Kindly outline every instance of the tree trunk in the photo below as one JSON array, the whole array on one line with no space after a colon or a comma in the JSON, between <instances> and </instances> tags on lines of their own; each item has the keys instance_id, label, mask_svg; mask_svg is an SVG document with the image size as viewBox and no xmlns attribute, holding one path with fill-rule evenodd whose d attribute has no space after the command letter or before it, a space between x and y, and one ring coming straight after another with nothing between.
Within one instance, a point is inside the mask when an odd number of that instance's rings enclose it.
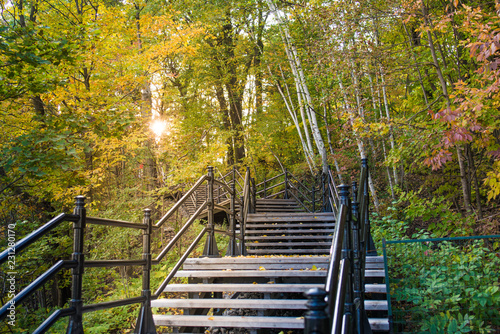
<instances>
[{"instance_id":1,"label":"tree trunk","mask_svg":"<svg viewBox=\"0 0 500 334\"><path fill-rule=\"evenodd\" d=\"M422 9L425 24L428 26L427 35L429 46L431 53L443 94L446 100L448 110L451 110L451 103L450 98L448 92L446 81L444 79L439 62L437 58L436 52L433 41L432 35L429 29L430 27L428 20L428 15L427 8L423 4ZM457 157L459 165L460 172L460 176L464 201L464 205L467 213L469 214L472 212L470 196L468 191L469 187L469 183L467 179L467 176L463 159L464 160L460 147L456 144Z\"/></svg>"}]
</instances>

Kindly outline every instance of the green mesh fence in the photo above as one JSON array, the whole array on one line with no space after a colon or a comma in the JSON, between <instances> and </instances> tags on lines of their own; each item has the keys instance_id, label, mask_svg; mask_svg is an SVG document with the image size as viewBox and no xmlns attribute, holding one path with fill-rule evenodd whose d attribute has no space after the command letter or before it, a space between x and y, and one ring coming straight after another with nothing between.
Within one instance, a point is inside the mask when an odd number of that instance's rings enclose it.
<instances>
[{"instance_id":1,"label":"green mesh fence","mask_svg":"<svg viewBox=\"0 0 500 334\"><path fill-rule=\"evenodd\" d=\"M392 241L384 241L384 258L386 266L386 280L388 285L389 313L394 333L500 333L500 235L490 236L412 240Z\"/></svg>"}]
</instances>

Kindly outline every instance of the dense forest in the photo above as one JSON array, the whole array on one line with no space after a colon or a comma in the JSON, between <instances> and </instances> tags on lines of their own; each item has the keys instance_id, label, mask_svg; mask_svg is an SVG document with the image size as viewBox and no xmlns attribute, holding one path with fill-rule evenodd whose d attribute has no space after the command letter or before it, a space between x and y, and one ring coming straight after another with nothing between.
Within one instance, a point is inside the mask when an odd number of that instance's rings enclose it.
<instances>
[{"instance_id":1,"label":"dense forest","mask_svg":"<svg viewBox=\"0 0 500 334\"><path fill-rule=\"evenodd\" d=\"M157 219L182 190L213 165L223 172L234 166L250 166L258 181L290 168L296 175L308 176L331 167L340 182L351 182L358 172L361 158L368 158L371 170L370 189L374 212L381 217L390 214L406 222L404 236L420 235L447 236L499 234L500 162L500 2L475 0L369 0L357 1L211 0L131 0L13 0L0 2L0 234L6 231L8 224L16 224L18 239L58 213L71 211L76 195L86 195L89 214L133 221L141 220L142 209L149 206ZM67 256L72 242L69 231L61 228L37 247L38 260L27 258L20 265L32 268L23 278L27 283L57 259ZM139 254L136 236L93 227L87 237L108 256ZM113 289L124 295L139 287L131 270L113 272L99 282L96 272L88 275L103 288L88 297L102 301ZM50 306L62 307L68 296L69 274L57 278L36 307L41 314ZM131 315L126 311L113 311L114 322L90 332L105 333ZM98 256L92 246L89 257Z\"/></svg>"}]
</instances>

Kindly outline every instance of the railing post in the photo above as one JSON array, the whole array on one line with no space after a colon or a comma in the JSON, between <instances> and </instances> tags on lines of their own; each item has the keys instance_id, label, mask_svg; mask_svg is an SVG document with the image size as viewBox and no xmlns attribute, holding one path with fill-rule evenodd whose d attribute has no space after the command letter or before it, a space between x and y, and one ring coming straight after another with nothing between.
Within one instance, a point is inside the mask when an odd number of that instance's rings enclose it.
<instances>
[{"instance_id":1,"label":"railing post","mask_svg":"<svg viewBox=\"0 0 500 334\"><path fill-rule=\"evenodd\" d=\"M255 213L256 211L256 187L255 178L251 178L252 192L252 200L251 213Z\"/></svg>"},{"instance_id":2,"label":"railing post","mask_svg":"<svg viewBox=\"0 0 500 334\"><path fill-rule=\"evenodd\" d=\"M313 185L311 190L312 202L312 212L315 212L315 187L316 185L315 178L313 178Z\"/></svg>"},{"instance_id":3,"label":"railing post","mask_svg":"<svg viewBox=\"0 0 500 334\"><path fill-rule=\"evenodd\" d=\"M355 199L356 182L353 182L353 195L354 199L352 203L352 217L351 221L352 225L352 236L353 270L353 302L355 309L356 332L359 334L364 334L365 317L364 306L364 297L362 271L362 265L360 235L360 221L359 204Z\"/></svg>"},{"instance_id":4,"label":"railing post","mask_svg":"<svg viewBox=\"0 0 500 334\"><path fill-rule=\"evenodd\" d=\"M151 209L147 208L144 212L143 224L147 226L143 231L143 250L142 259L146 262L143 266L142 283L142 295L145 299L142 304L136 324L134 334L156 334L156 330L151 309L151 301L150 278L151 266L152 262L151 247L152 221L151 216Z\"/></svg>"},{"instance_id":5,"label":"railing post","mask_svg":"<svg viewBox=\"0 0 500 334\"><path fill-rule=\"evenodd\" d=\"M264 195L263 197L264 199L267 198L267 194L266 183L266 176L264 173L264 178L263 185L264 189L263 190Z\"/></svg>"},{"instance_id":6,"label":"railing post","mask_svg":"<svg viewBox=\"0 0 500 334\"><path fill-rule=\"evenodd\" d=\"M353 297L352 274L353 270L352 259L352 245L351 232L352 210L351 201L349 195L349 185L341 185L340 188L341 204L348 206L348 211L345 224L342 257L348 259L349 267L347 268L348 272L346 283L347 290L345 294L345 298L344 315L348 315L346 319L352 319L353 311ZM351 323L347 324L348 328L352 328Z\"/></svg>"},{"instance_id":7,"label":"railing post","mask_svg":"<svg viewBox=\"0 0 500 334\"><path fill-rule=\"evenodd\" d=\"M327 200L327 196L325 196L325 185L326 181L325 178L325 174L323 171L321 174L321 179L322 203L322 211L324 212L328 211L326 210Z\"/></svg>"},{"instance_id":8,"label":"railing post","mask_svg":"<svg viewBox=\"0 0 500 334\"><path fill-rule=\"evenodd\" d=\"M284 177L285 175L284 184L285 184L284 199L288 199L288 171L285 167Z\"/></svg>"},{"instance_id":9,"label":"railing post","mask_svg":"<svg viewBox=\"0 0 500 334\"><path fill-rule=\"evenodd\" d=\"M370 202L369 193L369 176L368 159L366 158L361 159L362 164L362 168L366 168L366 177L364 187L363 200L366 201L366 212L364 212L364 222L367 236L368 240L366 240L366 255L371 256L377 256L377 252L371 233L371 229L369 215L369 206Z\"/></svg>"},{"instance_id":10,"label":"railing post","mask_svg":"<svg viewBox=\"0 0 500 334\"><path fill-rule=\"evenodd\" d=\"M229 256L238 256L238 249L236 239L236 221L235 217L236 215L236 211L235 206L237 193L236 195L235 178L235 170L233 166L233 179L231 185L231 191L230 212L231 210L229 225L229 231L231 235L230 240L226 254Z\"/></svg>"},{"instance_id":11,"label":"railing post","mask_svg":"<svg viewBox=\"0 0 500 334\"><path fill-rule=\"evenodd\" d=\"M307 305L308 310L304 316L305 320L304 334L327 334L329 327L329 319L325 311L326 304L325 300L326 292L322 289L315 288L311 289L305 293L308 299Z\"/></svg>"},{"instance_id":12,"label":"railing post","mask_svg":"<svg viewBox=\"0 0 500 334\"><path fill-rule=\"evenodd\" d=\"M84 235L86 219L85 198L84 196L78 196L74 199L76 200L75 208L73 213L80 217L78 221L73 223L73 235L74 239L72 260L77 262L76 267L72 269L72 297L70 301L70 307L74 309L75 313L70 316L66 334L83 334L82 313L83 302L82 299L82 285L84 269L84 256L83 251Z\"/></svg>"},{"instance_id":13,"label":"railing post","mask_svg":"<svg viewBox=\"0 0 500 334\"><path fill-rule=\"evenodd\" d=\"M207 237L206 241L203 255L211 257L218 257L219 254L215 238L214 223L214 176L213 167L208 167L208 171L207 200L207 221L208 228Z\"/></svg>"}]
</instances>

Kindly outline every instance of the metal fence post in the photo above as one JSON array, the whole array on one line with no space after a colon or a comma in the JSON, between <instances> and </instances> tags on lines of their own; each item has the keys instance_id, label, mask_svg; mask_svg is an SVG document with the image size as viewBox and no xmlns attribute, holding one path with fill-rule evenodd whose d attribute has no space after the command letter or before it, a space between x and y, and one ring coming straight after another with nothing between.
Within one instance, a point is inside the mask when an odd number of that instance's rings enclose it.
<instances>
[{"instance_id":1,"label":"metal fence post","mask_svg":"<svg viewBox=\"0 0 500 334\"><path fill-rule=\"evenodd\" d=\"M83 196L78 196L74 199L76 200L75 208L73 213L80 217L78 221L73 223L73 235L74 239L72 260L77 262L76 267L72 269L72 297L70 301L70 307L74 309L75 313L70 316L66 334L83 334L82 313L83 302L82 299L82 285L84 269L84 258L83 249L85 224L86 220L85 197Z\"/></svg>"},{"instance_id":2,"label":"metal fence post","mask_svg":"<svg viewBox=\"0 0 500 334\"><path fill-rule=\"evenodd\" d=\"M362 164L362 168L366 168L366 178L364 188L363 200L366 201L366 211L364 214L364 221L366 232L367 237L368 235L368 239L366 242L366 255L371 256L377 256L377 252L371 233L371 226L369 215L370 196L369 195L369 174L368 159L366 158L361 159Z\"/></svg>"},{"instance_id":3,"label":"metal fence post","mask_svg":"<svg viewBox=\"0 0 500 334\"><path fill-rule=\"evenodd\" d=\"M256 187L255 178L251 178L252 191L251 198L252 196L252 200L251 213L255 213L256 211Z\"/></svg>"},{"instance_id":4,"label":"metal fence post","mask_svg":"<svg viewBox=\"0 0 500 334\"><path fill-rule=\"evenodd\" d=\"M365 318L366 316L364 308L363 282L361 257L360 228L360 223L359 203L356 201L352 201L352 217L351 221L352 225L352 238L353 270L353 302L355 309L356 333L360 334L364 334ZM353 181L353 196L355 196L356 183Z\"/></svg>"},{"instance_id":5,"label":"metal fence post","mask_svg":"<svg viewBox=\"0 0 500 334\"><path fill-rule=\"evenodd\" d=\"M284 199L288 199L288 171L285 167L284 177L285 176L284 182L285 188L284 195Z\"/></svg>"},{"instance_id":6,"label":"metal fence post","mask_svg":"<svg viewBox=\"0 0 500 334\"><path fill-rule=\"evenodd\" d=\"M235 178L235 170L233 166L233 179L231 185L231 192L230 211L231 211L229 224L230 240L226 254L230 256L235 256L239 255L236 239L236 220L235 218L236 214L236 210L235 206L237 193L236 195Z\"/></svg>"},{"instance_id":7,"label":"metal fence post","mask_svg":"<svg viewBox=\"0 0 500 334\"><path fill-rule=\"evenodd\" d=\"M148 208L144 210L144 215L143 224L147 226L143 231L143 250L142 259L146 262L143 266L142 283L142 295L145 299L142 304L136 324L134 333L139 334L156 334L156 330L151 309L150 273L152 261L151 248L152 221L151 216L151 209Z\"/></svg>"},{"instance_id":8,"label":"metal fence post","mask_svg":"<svg viewBox=\"0 0 500 334\"><path fill-rule=\"evenodd\" d=\"M306 305L308 309L304 317L305 318L304 329L304 334L325 334L329 333L329 319L325 310L327 305L325 301L326 291L318 288L313 288L315 289L311 289L304 294L308 297L308 301Z\"/></svg>"},{"instance_id":9,"label":"metal fence post","mask_svg":"<svg viewBox=\"0 0 500 334\"><path fill-rule=\"evenodd\" d=\"M353 297L352 274L353 270L352 257L352 237L351 230L352 212L352 208L351 201L349 195L349 185L341 185L340 188L341 204L348 206L348 211L345 224L344 236L342 254L342 258L348 258L349 267L347 268L348 272L346 285L347 287L345 297L344 315L349 322L348 325L347 323L348 328L352 328L350 321L351 321L353 313Z\"/></svg>"},{"instance_id":10,"label":"metal fence post","mask_svg":"<svg viewBox=\"0 0 500 334\"><path fill-rule=\"evenodd\" d=\"M213 167L208 167L208 173L207 206L207 220L208 228L207 237L203 254L205 256L215 257L219 256L219 254L215 238L214 223L214 176Z\"/></svg>"}]
</instances>

